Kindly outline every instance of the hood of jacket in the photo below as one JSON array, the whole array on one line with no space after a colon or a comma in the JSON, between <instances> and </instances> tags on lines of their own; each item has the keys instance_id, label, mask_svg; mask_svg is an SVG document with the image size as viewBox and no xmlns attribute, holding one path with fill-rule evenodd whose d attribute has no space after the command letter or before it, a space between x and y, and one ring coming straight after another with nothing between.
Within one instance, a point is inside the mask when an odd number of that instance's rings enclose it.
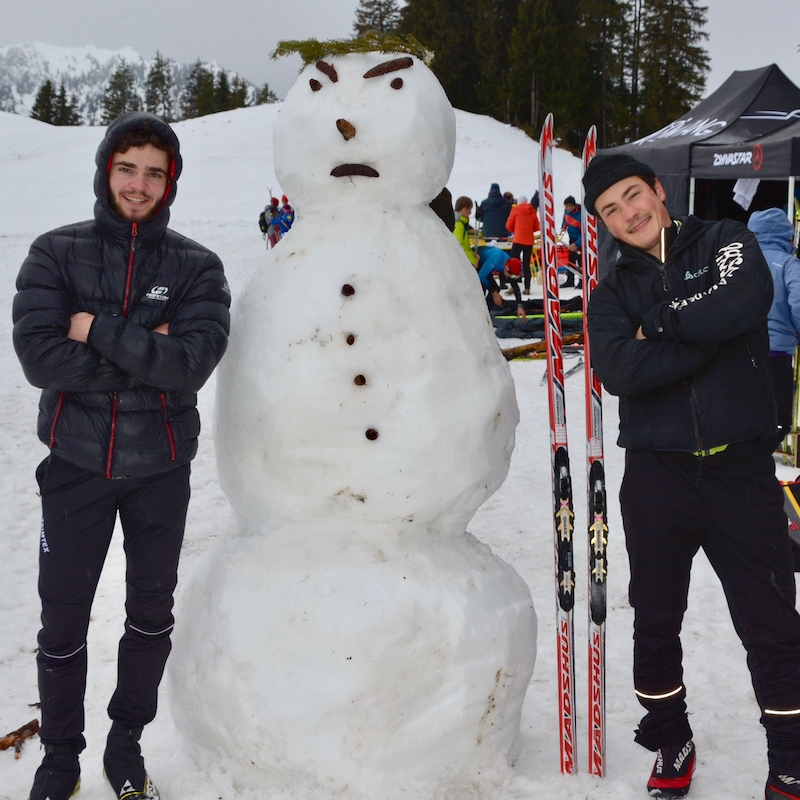
<instances>
[{"instance_id":1,"label":"hood of jacket","mask_svg":"<svg viewBox=\"0 0 800 800\"><path fill-rule=\"evenodd\" d=\"M532 205L528 202L520 202L514 207L518 216L530 218L537 216L535 210Z\"/></svg>"},{"instance_id":2,"label":"hood of jacket","mask_svg":"<svg viewBox=\"0 0 800 800\"><path fill-rule=\"evenodd\" d=\"M129 238L131 230L131 223L117 215L111 208L108 196L108 173L115 146L123 135L136 130L149 129L161 135L172 149L169 167L169 183L163 200L157 213L149 219L138 223L138 240L144 244L155 241L163 235L169 221L169 209L175 198L177 190L177 182L182 170L182 161L178 139L171 127L160 118L147 112L131 112L121 116L108 127L105 136L98 149L95 158L96 168L94 187L96 199L94 213L96 222L105 235L115 238Z\"/></svg>"},{"instance_id":3,"label":"hood of jacket","mask_svg":"<svg viewBox=\"0 0 800 800\"><path fill-rule=\"evenodd\" d=\"M794 229L785 212L777 208L772 208L762 211L757 211L752 214L748 223L748 227L755 235L761 248L776 249L790 254L794 251L793 242Z\"/></svg>"}]
</instances>

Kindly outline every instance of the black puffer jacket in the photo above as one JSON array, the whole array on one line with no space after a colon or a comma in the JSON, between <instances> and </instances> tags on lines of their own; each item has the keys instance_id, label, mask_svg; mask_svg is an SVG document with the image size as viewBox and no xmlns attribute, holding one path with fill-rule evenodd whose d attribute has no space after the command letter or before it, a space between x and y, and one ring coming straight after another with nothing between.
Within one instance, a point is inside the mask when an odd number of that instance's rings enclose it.
<instances>
[{"instance_id":1,"label":"black puffer jacket","mask_svg":"<svg viewBox=\"0 0 800 800\"><path fill-rule=\"evenodd\" d=\"M95 219L57 229L36 238L20 271L13 310L15 347L28 381L43 389L39 409L38 435L59 457L89 471L112 477L141 477L164 472L194 458L200 426L195 397L225 352L229 327L230 294L219 258L212 252L166 227L181 167L178 139L168 125L152 114L134 113L123 116L110 126L96 156ZM159 213L139 224L123 220L110 209L107 196L107 168L115 144L122 134L148 125L173 145L172 178ZM81 310L95 315L86 345L67 338L71 315ZM168 321L169 335L152 332L154 328Z\"/></svg>"},{"instance_id":2,"label":"black puffer jacket","mask_svg":"<svg viewBox=\"0 0 800 800\"><path fill-rule=\"evenodd\" d=\"M771 274L754 237L745 226L730 220L708 223L689 216L682 227L663 267L654 256L623 244L617 264L594 290L587 312L593 364L607 391L620 396L620 447L636 449L694 451L761 437L776 430L776 418L768 356L769 348L766 321L772 298ZM635 340L636 331L641 325L646 340Z\"/></svg>"}]
</instances>

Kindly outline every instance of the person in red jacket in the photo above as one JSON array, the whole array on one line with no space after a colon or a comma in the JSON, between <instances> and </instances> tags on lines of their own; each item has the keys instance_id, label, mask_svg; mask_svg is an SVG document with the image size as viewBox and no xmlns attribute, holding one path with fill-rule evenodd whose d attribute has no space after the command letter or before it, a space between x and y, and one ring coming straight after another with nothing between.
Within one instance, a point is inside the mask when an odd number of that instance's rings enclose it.
<instances>
[{"instance_id":1,"label":"person in red jacket","mask_svg":"<svg viewBox=\"0 0 800 800\"><path fill-rule=\"evenodd\" d=\"M520 259L522 263L524 294L529 295L530 291L531 277L530 262L534 241L534 234L541 229L537 212L524 196L520 196L518 204L513 207L506 222L506 229L513 235L513 242L509 257Z\"/></svg>"}]
</instances>

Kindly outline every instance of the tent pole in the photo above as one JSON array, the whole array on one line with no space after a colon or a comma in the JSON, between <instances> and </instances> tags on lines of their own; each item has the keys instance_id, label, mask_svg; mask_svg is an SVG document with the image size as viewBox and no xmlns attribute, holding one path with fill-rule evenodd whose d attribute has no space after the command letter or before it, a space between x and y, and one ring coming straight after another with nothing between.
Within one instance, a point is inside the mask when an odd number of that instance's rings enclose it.
<instances>
[{"instance_id":1,"label":"tent pole","mask_svg":"<svg viewBox=\"0 0 800 800\"><path fill-rule=\"evenodd\" d=\"M689 204L688 211L689 215L693 215L695 212L695 178L690 176L689 193Z\"/></svg>"},{"instance_id":2,"label":"tent pole","mask_svg":"<svg viewBox=\"0 0 800 800\"><path fill-rule=\"evenodd\" d=\"M787 214L790 222L794 225L795 219L795 207L794 198L796 182L795 176L790 176L788 182Z\"/></svg>"}]
</instances>

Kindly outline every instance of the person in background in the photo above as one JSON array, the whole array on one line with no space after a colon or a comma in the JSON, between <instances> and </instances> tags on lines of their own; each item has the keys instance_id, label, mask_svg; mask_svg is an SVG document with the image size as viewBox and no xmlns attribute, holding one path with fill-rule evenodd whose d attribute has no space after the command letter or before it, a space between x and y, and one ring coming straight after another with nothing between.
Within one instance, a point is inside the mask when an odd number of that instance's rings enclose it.
<instances>
[{"instance_id":1,"label":"person in background","mask_svg":"<svg viewBox=\"0 0 800 800\"><path fill-rule=\"evenodd\" d=\"M752 213L747 227L754 233L772 274L774 291L773 300L768 316L768 325L770 348L770 364L777 408L779 430L764 439L770 452L774 451L791 429L793 418L794 384L793 357L800 339L800 262L794 255L795 250L793 241L794 229L785 212L777 208Z\"/></svg>"},{"instance_id":2,"label":"person in background","mask_svg":"<svg viewBox=\"0 0 800 800\"><path fill-rule=\"evenodd\" d=\"M537 212L524 196L520 196L518 204L513 207L506 222L506 229L512 234L513 242L509 255L520 260L523 274L524 294L530 295L531 277L530 263L534 240L534 234L541 229Z\"/></svg>"},{"instance_id":3,"label":"person in background","mask_svg":"<svg viewBox=\"0 0 800 800\"><path fill-rule=\"evenodd\" d=\"M455 224L455 217L452 196L446 186L429 205L446 226L449 231L453 232Z\"/></svg>"},{"instance_id":4,"label":"person in background","mask_svg":"<svg viewBox=\"0 0 800 800\"><path fill-rule=\"evenodd\" d=\"M274 223L279 232L280 237L284 236L291 228L293 224L295 215L292 207L289 203L287 197L282 195L280 213L275 219Z\"/></svg>"},{"instance_id":5,"label":"person in background","mask_svg":"<svg viewBox=\"0 0 800 800\"><path fill-rule=\"evenodd\" d=\"M473 206L473 202L468 196L460 196L456 201L455 205L456 221L454 225L453 233L461 245L467 258L472 266L477 268L479 263L479 258L476 252L472 248L469 236L469 232L472 228L469 224L469 218L472 212Z\"/></svg>"},{"instance_id":6,"label":"person in background","mask_svg":"<svg viewBox=\"0 0 800 800\"><path fill-rule=\"evenodd\" d=\"M270 247L274 247L280 239L281 234L279 227L276 223L281 213L279 207L279 202L277 197L271 197L270 202L265 209L265 216L268 224L267 233L267 237Z\"/></svg>"},{"instance_id":7,"label":"person in background","mask_svg":"<svg viewBox=\"0 0 800 800\"><path fill-rule=\"evenodd\" d=\"M490 310L502 310L504 305L497 280L495 279L495 275L501 276L512 285L517 303L517 316L524 320L526 316L522 302L519 286L519 281L521 270L520 260L516 258L510 258L507 251L494 246L485 246L478 249L480 264L478 271L478 276L485 293L487 304Z\"/></svg>"},{"instance_id":8,"label":"person in background","mask_svg":"<svg viewBox=\"0 0 800 800\"><path fill-rule=\"evenodd\" d=\"M166 227L182 167L178 138L168 124L151 113L135 112L118 117L107 129L96 155L94 218L45 233L34 241L19 273L13 307L13 342L27 380L40 389L38 436L50 452L36 470L43 515L39 532L39 588L42 610L36 657L41 705L40 738L46 753L33 781L29 800L68 800L80 785L79 755L84 749L84 699L87 677L87 632L95 593L118 516L121 524L126 562L126 615L117 658L117 685L107 709L112 722L103 757L104 772L116 796L128 800L157 800L159 796L145 769L139 743L142 730L156 716L158 689L171 647L173 597L190 493L190 463L197 451L200 426L196 395L225 353L229 328L230 293L220 260L212 251Z\"/></svg>"},{"instance_id":9,"label":"person in background","mask_svg":"<svg viewBox=\"0 0 800 800\"><path fill-rule=\"evenodd\" d=\"M763 441L776 430L776 412L769 371L767 317L772 301L772 277L755 237L743 224L729 219L707 222L692 216L676 222L665 208L666 195L652 168L628 154L596 156L583 175L585 206L616 239L619 257L594 290L587 310L593 366L608 392L619 396L619 446L625 447L625 471L619 495L630 567L629 599L634 611L634 691L645 711L634 740L657 754L647 785L649 794L664 798L684 797L689 791L697 755L686 703L680 632L687 605L693 558L701 547L722 584L735 630L746 650L755 698L766 733L769 770L765 790L766 800L800 798L800 617L795 607L796 587L782 490L775 476L775 464Z\"/></svg>"},{"instance_id":10,"label":"person in background","mask_svg":"<svg viewBox=\"0 0 800 800\"><path fill-rule=\"evenodd\" d=\"M489 195L477 208L476 219L482 223L482 233L484 238L507 238L507 231L505 225L513 204L502 195L498 183L493 183L490 188Z\"/></svg>"},{"instance_id":11,"label":"person in background","mask_svg":"<svg viewBox=\"0 0 800 800\"><path fill-rule=\"evenodd\" d=\"M582 210L580 205L576 203L575 198L570 195L564 199L564 213L562 221L561 233L566 232L569 240L569 264L580 273L581 269L581 254L582 240L581 217ZM567 276L563 287L580 287L580 281L572 270L567 270Z\"/></svg>"}]
</instances>

